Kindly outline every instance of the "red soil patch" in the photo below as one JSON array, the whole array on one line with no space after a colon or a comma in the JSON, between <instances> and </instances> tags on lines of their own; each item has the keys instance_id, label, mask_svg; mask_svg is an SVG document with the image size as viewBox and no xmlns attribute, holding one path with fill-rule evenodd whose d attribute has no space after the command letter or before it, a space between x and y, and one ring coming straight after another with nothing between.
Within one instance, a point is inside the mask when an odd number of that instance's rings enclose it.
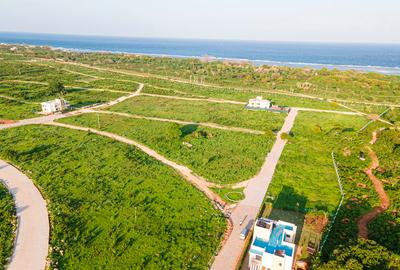
<instances>
[{"instance_id":1,"label":"red soil patch","mask_svg":"<svg viewBox=\"0 0 400 270\"><path fill-rule=\"evenodd\" d=\"M359 237L366 239L368 238L368 229L367 227L368 223L374 219L380 214L389 208L390 204L390 201L384 189L382 182L378 180L376 176L373 174L373 170L376 170L379 166L379 161L375 153L369 148L369 155L372 160L372 163L370 167L364 170L364 171L373 183L375 189L379 196L381 202L381 206L375 208L371 211L361 217L358 221Z\"/></svg>"},{"instance_id":2,"label":"red soil patch","mask_svg":"<svg viewBox=\"0 0 400 270\"><path fill-rule=\"evenodd\" d=\"M306 214L304 223L307 225L311 226L315 232L320 233L322 232L328 223L328 218L324 215L307 215Z\"/></svg>"},{"instance_id":3,"label":"red soil patch","mask_svg":"<svg viewBox=\"0 0 400 270\"><path fill-rule=\"evenodd\" d=\"M0 125L3 124L11 124L16 123L16 121L4 119L0 119Z\"/></svg>"},{"instance_id":4,"label":"red soil patch","mask_svg":"<svg viewBox=\"0 0 400 270\"><path fill-rule=\"evenodd\" d=\"M366 188L367 188L367 185L363 183L357 183L357 187Z\"/></svg>"}]
</instances>

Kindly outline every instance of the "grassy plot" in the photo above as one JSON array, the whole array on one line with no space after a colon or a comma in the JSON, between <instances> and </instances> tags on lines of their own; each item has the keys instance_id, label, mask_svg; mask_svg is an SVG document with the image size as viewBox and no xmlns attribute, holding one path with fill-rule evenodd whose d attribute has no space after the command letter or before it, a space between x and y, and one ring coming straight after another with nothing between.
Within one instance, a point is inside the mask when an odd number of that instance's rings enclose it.
<instances>
[{"instance_id":1,"label":"grassy plot","mask_svg":"<svg viewBox=\"0 0 400 270\"><path fill-rule=\"evenodd\" d=\"M223 125L240 127L266 131L279 130L283 123L284 118L286 114L268 112L264 111L252 111L247 109L241 105L216 103L201 101L191 101L145 96L139 96L128 100L109 108L110 111L124 112L149 116L174 119L197 122L209 122Z\"/></svg>"},{"instance_id":2,"label":"grassy plot","mask_svg":"<svg viewBox=\"0 0 400 270\"><path fill-rule=\"evenodd\" d=\"M331 157L331 152L341 145L340 139L343 134L350 133L355 134L355 131L367 121L364 118L356 116L335 115L320 113L300 112L297 117L293 130L293 137L290 137L279 162L272 182L269 188L269 193L277 198L281 198L281 203L275 207L286 209L304 211L305 209L314 208L321 210L326 210L332 212L336 207L340 198L340 194L337 180Z\"/></svg>"},{"instance_id":3,"label":"grassy plot","mask_svg":"<svg viewBox=\"0 0 400 270\"><path fill-rule=\"evenodd\" d=\"M0 97L0 119L21 120L19 119L32 118L38 115L34 112L36 112L40 109L40 105L30 104L28 104L12 100L10 100Z\"/></svg>"},{"instance_id":4,"label":"grassy plot","mask_svg":"<svg viewBox=\"0 0 400 270\"><path fill-rule=\"evenodd\" d=\"M99 114L100 125L100 129L104 130L130 138L146 145L168 158L191 168L196 173L216 183L231 183L246 180L256 174L261 166L275 139L274 135L271 132L266 135L258 135L207 128L195 125L180 125L173 123L161 122L142 119L134 119L115 115ZM64 119L59 121L76 125L90 127L98 129L98 120L96 114L86 114L78 116Z\"/></svg>"},{"instance_id":5,"label":"grassy plot","mask_svg":"<svg viewBox=\"0 0 400 270\"><path fill-rule=\"evenodd\" d=\"M243 192L244 188L235 188L237 189L229 188L224 188L212 187L214 188L210 188L215 192L224 200L230 203L237 203L245 198L245 196Z\"/></svg>"},{"instance_id":6,"label":"grassy plot","mask_svg":"<svg viewBox=\"0 0 400 270\"><path fill-rule=\"evenodd\" d=\"M266 99L270 100L275 104L281 106L298 107L302 107L318 109L332 110L347 111L345 109L336 105L336 104L325 101L301 97L297 97L283 94L272 93L267 90L244 90L228 88L217 88L170 82L164 82L160 79L155 82L161 87L147 86L145 87L143 92L147 93L165 95L189 97L212 98L216 98L247 102L248 100L257 96L262 96ZM162 87L163 83L168 85L169 88Z\"/></svg>"},{"instance_id":7,"label":"grassy plot","mask_svg":"<svg viewBox=\"0 0 400 270\"><path fill-rule=\"evenodd\" d=\"M8 82L6 83L0 83L0 94L9 97L14 98L21 101L36 102L39 104L28 104L16 101L12 102L0 101L4 103L4 108L0 108L1 111L4 110L4 114L3 118L18 119L35 116L34 112L41 110L39 102L48 101L57 97L54 95L48 95L47 86L43 85L28 83L22 83ZM104 91L92 91L87 89L77 88L66 88L66 93L64 97L73 107L80 107L93 104L105 102L116 99L125 93L120 93Z\"/></svg>"},{"instance_id":8,"label":"grassy plot","mask_svg":"<svg viewBox=\"0 0 400 270\"><path fill-rule=\"evenodd\" d=\"M67 93L64 98L69 102L71 106L77 108L98 103L101 103L116 99L127 94L121 93L110 92L104 91L92 91L83 89L75 88L69 88L71 89L67 89Z\"/></svg>"},{"instance_id":9,"label":"grassy plot","mask_svg":"<svg viewBox=\"0 0 400 270\"><path fill-rule=\"evenodd\" d=\"M3 184L0 181L0 269L3 269L7 263L7 259L11 256L13 247L14 235L15 223L16 223L14 203L11 195Z\"/></svg>"},{"instance_id":10,"label":"grassy plot","mask_svg":"<svg viewBox=\"0 0 400 270\"><path fill-rule=\"evenodd\" d=\"M49 203L51 227L51 267L61 269L205 269L218 246L226 225L223 217L202 194L184 180L173 170L165 166L133 147L96 135L84 132L49 126L27 126L0 132L0 157L10 161L23 169L35 182Z\"/></svg>"}]
</instances>

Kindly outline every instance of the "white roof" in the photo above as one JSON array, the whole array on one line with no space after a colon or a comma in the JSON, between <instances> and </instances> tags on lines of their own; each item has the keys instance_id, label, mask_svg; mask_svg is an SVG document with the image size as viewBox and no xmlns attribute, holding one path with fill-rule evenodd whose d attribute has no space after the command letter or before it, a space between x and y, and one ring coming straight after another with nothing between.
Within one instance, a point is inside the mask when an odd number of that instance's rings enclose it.
<instances>
[{"instance_id":1,"label":"white roof","mask_svg":"<svg viewBox=\"0 0 400 270\"><path fill-rule=\"evenodd\" d=\"M40 103L43 105L45 105L58 104L62 102L62 100L60 99L56 99L52 100ZM64 102L66 102L65 99Z\"/></svg>"}]
</instances>

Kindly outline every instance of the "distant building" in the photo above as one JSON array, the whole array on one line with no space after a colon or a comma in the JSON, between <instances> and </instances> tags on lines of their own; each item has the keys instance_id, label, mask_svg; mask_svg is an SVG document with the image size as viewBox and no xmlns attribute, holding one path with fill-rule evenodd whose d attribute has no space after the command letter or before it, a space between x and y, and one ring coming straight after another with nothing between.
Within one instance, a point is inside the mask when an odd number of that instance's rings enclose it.
<instances>
[{"instance_id":1,"label":"distant building","mask_svg":"<svg viewBox=\"0 0 400 270\"><path fill-rule=\"evenodd\" d=\"M271 106L272 105L270 100L264 100L262 96L258 96L254 99L250 99L248 103L247 108L260 109L269 109Z\"/></svg>"},{"instance_id":2,"label":"distant building","mask_svg":"<svg viewBox=\"0 0 400 270\"><path fill-rule=\"evenodd\" d=\"M56 99L54 100L53 100L41 103L42 108L42 112L46 114L56 113L57 112L61 112L69 108L69 106L68 102L63 99Z\"/></svg>"},{"instance_id":3,"label":"distant building","mask_svg":"<svg viewBox=\"0 0 400 270\"><path fill-rule=\"evenodd\" d=\"M294 242L297 228L296 225L282 221L276 221L264 218L259 218L255 224L252 242L249 253L249 270L291 270L293 266L295 254L295 246Z\"/></svg>"}]
</instances>

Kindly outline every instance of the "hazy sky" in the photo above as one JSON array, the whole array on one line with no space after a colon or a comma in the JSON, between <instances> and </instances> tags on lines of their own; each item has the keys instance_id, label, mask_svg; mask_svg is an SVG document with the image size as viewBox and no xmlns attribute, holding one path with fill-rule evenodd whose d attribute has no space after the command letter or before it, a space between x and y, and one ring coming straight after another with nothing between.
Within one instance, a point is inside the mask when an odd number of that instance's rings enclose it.
<instances>
[{"instance_id":1,"label":"hazy sky","mask_svg":"<svg viewBox=\"0 0 400 270\"><path fill-rule=\"evenodd\" d=\"M146 37L196 38L258 40L289 41L318 41L400 43L400 0L394 0L140 0L0 0L0 31L104 35Z\"/></svg>"}]
</instances>

